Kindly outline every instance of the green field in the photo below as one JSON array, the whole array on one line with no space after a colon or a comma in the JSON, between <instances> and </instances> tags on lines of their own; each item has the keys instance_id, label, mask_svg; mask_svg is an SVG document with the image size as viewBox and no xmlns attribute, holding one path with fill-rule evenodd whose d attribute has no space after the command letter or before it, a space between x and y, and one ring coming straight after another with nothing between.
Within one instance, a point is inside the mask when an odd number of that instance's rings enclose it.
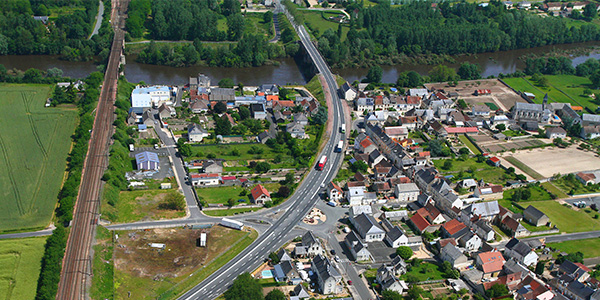
<instances>
[{"instance_id":1,"label":"green field","mask_svg":"<svg viewBox=\"0 0 600 300\"><path fill-rule=\"evenodd\" d=\"M106 185L103 194L102 209L103 217L111 222L120 223L126 223L144 220L154 220L178 218L185 216L185 211L177 211L158 209L159 204L168 193L178 193L174 190L158 190L160 189L148 190L120 191L116 188L110 185ZM115 206L108 204L107 197L115 197L119 197Z\"/></svg>"},{"instance_id":2,"label":"green field","mask_svg":"<svg viewBox=\"0 0 600 300\"><path fill-rule=\"evenodd\" d=\"M590 108L593 112L600 105L600 101L583 95L583 91L586 87L591 89L591 81L586 77L581 77L573 75L544 75L548 81L548 87L543 87L532 81L530 77L520 78L507 78L503 80L516 90L526 92L532 93L536 95L534 102L538 103L542 103L545 94L547 93L550 102L570 103L574 106L580 106ZM592 89L592 93L599 93L600 90Z\"/></svg>"},{"instance_id":3,"label":"green field","mask_svg":"<svg viewBox=\"0 0 600 300\"><path fill-rule=\"evenodd\" d=\"M583 253L585 258L597 257L600 256L600 239L594 238L595 239L590 239L576 240L557 243L548 243L547 246L565 252L570 253L574 253L579 251Z\"/></svg>"},{"instance_id":4,"label":"green field","mask_svg":"<svg viewBox=\"0 0 600 300\"><path fill-rule=\"evenodd\" d=\"M505 156L503 158L516 167L528 175L537 180L544 178L544 176L538 173L519 160L511 156Z\"/></svg>"},{"instance_id":5,"label":"green field","mask_svg":"<svg viewBox=\"0 0 600 300\"><path fill-rule=\"evenodd\" d=\"M547 191L557 196L557 198L568 198L569 196L564 192L555 186L550 182L545 182L541 184Z\"/></svg>"},{"instance_id":6,"label":"green field","mask_svg":"<svg viewBox=\"0 0 600 300\"><path fill-rule=\"evenodd\" d=\"M551 195L544 189L540 186L533 185L524 187L521 188L517 188L521 190L526 189L530 191L531 195L528 201L537 201L552 200ZM517 189L510 189L503 192L504 199L510 200Z\"/></svg>"},{"instance_id":7,"label":"green field","mask_svg":"<svg viewBox=\"0 0 600 300\"><path fill-rule=\"evenodd\" d=\"M225 187L217 187L197 188L196 190L198 197L210 204L221 204L226 205L230 198L236 200L236 205L240 203L244 203L249 204L250 189L245 189L241 187L237 186L229 186ZM280 184L276 183L268 183L263 185L272 195L278 191ZM239 195L242 190L246 190L247 194L244 196ZM246 202L238 202L239 199L244 199Z\"/></svg>"},{"instance_id":8,"label":"green field","mask_svg":"<svg viewBox=\"0 0 600 300\"><path fill-rule=\"evenodd\" d=\"M463 161L456 159L446 159L434 160L434 166L444 175L454 175L453 180L460 180L459 175L462 173L463 178L467 178L482 179L486 182L498 184L505 184L507 180L514 179L514 174L509 174L500 168L492 166L484 162L483 163L477 162L475 158L469 158ZM446 160L452 161L452 167L447 170L442 168ZM469 171L476 170L472 173Z\"/></svg>"},{"instance_id":9,"label":"green field","mask_svg":"<svg viewBox=\"0 0 600 300\"><path fill-rule=\"evenodd\" d=\"M459 140L469 149L470 149L472 153L476 155L481 154L481 151L469 140L467 136L463 134L459 136Z\"/></svg>"},{"instance_id":10,"label":"green field","mask_svg":"<svg viewBox=\"0 0 600 300\"><path fill-rule=\"evenodd\" d=\"M424 262L416 266L412 266L412 269L408 272L399 277L402 280L407 280L408 278L413 276L417 278L419 282L430 280L438 280L446 278L444 274L440 269L438 265L427 262Z\"/></svg>"},{"instance_id":11,"label":"green field","mask_svg":"<svg viewBox=\"0 0 600 300\"><path fill-rule=\"evenodd\" d=\"M44 253L45 237L35 237L37 238L14 239L0 240L0 299L14 300L35 299L37 283L41 267L41 259Z\"/></svg>"},{"instance_id":12,"label":"green field","mask_svg":"<svg viewBox=\"0 0 600 300\"><path fill-rule=\"evenodd\" d=\"M317 30L319 34L315 36L319 36L328 29L330 29L337 33L339 23L325 19L331 16L336 16L342 14L342 13L335 11L325 11L322 15L321 11L314 11L301 9L297 10L304 15L305 21L308 25L311 30L313 35L315 30ZM342 25L342 35L341 40L344 41L350 28L346 25Z\"/></svg>"},{"instance_id":13,"label":"green field","mask_svg":"<svg viewBox=\"0 0 600 300\"><path fill-rule=\"evenodd\" d=\"M77 122L77 109L74 107L44 108L45 100L50 97L51 85L32 85L0 84L0 102L2 106L0 113L0 178L1 199L0 204L0 231L41 228L47 226L50 222L65 172L66 162L71 143L71 136Z\"/></svg>"},{"instance_id":14,"label":"green field","mask_svg":"<svg viewBox=\"0 0 600 300\"><path fill-rule=\"evenodd\" d=\"M564 206L555 201L549 200L551 201L542 201L524 202L518 203L525 208L531 205L537 208L546 214L550 218L550 222L559 228L561 232L579 232L600 230L600 224L599 220L593 219L591 215L586 213L583 211L576 211L569 207Z\"/></svg>"}]
</instances>

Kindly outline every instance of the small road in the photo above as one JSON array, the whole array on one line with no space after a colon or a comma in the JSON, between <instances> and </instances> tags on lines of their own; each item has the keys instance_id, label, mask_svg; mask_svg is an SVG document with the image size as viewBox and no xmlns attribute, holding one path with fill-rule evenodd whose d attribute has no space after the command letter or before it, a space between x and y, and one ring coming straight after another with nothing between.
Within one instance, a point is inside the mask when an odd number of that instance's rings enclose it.
<instances>
[{"instance_id":1,"label":"small road","mask_svg":"<svg viewBox=\"0 0 600 300\"><path fill-rule=\"evenodd\" d=\"M99 6L98 13L95 19L96 19L94 27L92 32L88 39L91 39L92 36L98 34L98 32L101 26L103 18L104 10L104 5L102 0L99 1Z\"/></svg>"},{"instance_id":2,"label":"small road","mask_svg":"<svg viewBox=\"0 0 600 300\"><path fill-rule=\"evenodd\" d=\"M27 232L18 233L4 234L0 235L0 239L4 239L23 238L33 237L46 236L51 235L54 229L55 228L48 228L50 229L39 230L41 231Z\"/></svg>"}]
</instances>

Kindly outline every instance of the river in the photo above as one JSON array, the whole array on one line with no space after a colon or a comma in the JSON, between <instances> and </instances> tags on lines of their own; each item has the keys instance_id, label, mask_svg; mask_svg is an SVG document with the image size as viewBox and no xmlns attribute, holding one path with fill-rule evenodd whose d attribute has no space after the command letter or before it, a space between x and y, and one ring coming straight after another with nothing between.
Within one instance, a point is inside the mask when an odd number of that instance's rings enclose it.
<instances>
[{"instance_id":1,"label":"river","mask_svg":"<svg viewBox=\"0 0 600 300\"><path fill-rule=\"evenodd\" d=\"M253 68L228 68L197 66L181 68L143 64L135 62L135 57L128 55L125 70L126 78L131 82L138 82L143 81L149 84L182 84L187 83L188 77L203 73L213 79L215 83L222 78L232 78L236 83L241 82L246 85L257 85L265 83L286 84L304 84L307 80L296 63L292 58L281 59L278 66L271 65ZM565 51L581 48L590 48L594 46L600 46L600 42L592 42L588 43L571 44L540 47L536 48L458 56L454 57L457 63L445 65L456 68L465 61L480 64L483 78L493 75L512 73L519 69L521 70L526 66L519 58L530 53L542 54L554 51ZM8 69L15 69L25 70L29 68L36 68L44 70L56 67L63 70L65 76L81 78L98 69L93 62L72 62L59 60L57 56L28 55L24 56L9 55L0 57L0 63ZM423 75L427 74L434 65L420 65L404 64L392 66L382 66L383 72L382 78L384 82L395 82L400 72L413 70ZM351 82L364 78L369 69L347 69L334 69L333 71ZM588 54L572 57L573 65L579 64L590 58L600 59L600 52L593 52Z\"/></svg>"}]
</instances>

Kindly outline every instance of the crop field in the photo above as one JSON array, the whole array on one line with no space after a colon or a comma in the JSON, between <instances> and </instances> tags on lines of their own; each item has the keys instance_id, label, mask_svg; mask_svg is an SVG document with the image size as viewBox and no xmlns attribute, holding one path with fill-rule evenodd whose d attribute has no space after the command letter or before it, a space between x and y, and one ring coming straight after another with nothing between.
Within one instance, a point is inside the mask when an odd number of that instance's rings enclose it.
<instances>
[{"instance_id":1,"label":"crop field","mask_svg":"<svg viewBox=\"0 0 600 300\"><path fill-rule=\"evenodd\" d=\"M0 195L2 199L0 203L0 231L40 228L49 224L65 172L66 161L71 143L70 137L74 130L77 120L77 109L74 107L44 108L45 101L49 97L52 85L13 85L1 84L0 89L0 103L2 107L0 111L0 167Z\"/></svg>"},{"instance_id":2,"label":"crop field","mask_svg":"<svg viewBox=\"0 0 600 300\"><path fill-rule=\"evenodd\" d=\"M36 288L41 266L41 259L44 253L45 237L36 237L38 238L15 239L0 240L0 299L12 300L31 299L35 299Z\"/></svg>"}]
</instances>

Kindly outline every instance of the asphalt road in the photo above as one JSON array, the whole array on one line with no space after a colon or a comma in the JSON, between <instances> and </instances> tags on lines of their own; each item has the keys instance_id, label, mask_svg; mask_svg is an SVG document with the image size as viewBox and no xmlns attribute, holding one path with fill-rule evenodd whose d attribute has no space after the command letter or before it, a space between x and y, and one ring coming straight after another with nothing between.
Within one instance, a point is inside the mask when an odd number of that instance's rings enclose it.
<instances>
[{"instance_id":1,"label":"asphalt road","mask_svg":"<svg viewBox=\"0 0 600 300\"><path fill-rule=\"evenodd\" d=\"M337 84L328 67L310 40L306 31L300 28L298 32L303 43L312 57L320 73L324 75L328 88L331 93L333 105L328 109L333 110L332 129L331 135L320 155L326 155L329 160L322 171L312 169L299 186L296 191L285 204L285 211L264 234L260 235L255 242L226 264L219 270L215 272L202 282L183 295L180 299L214 299L225 291L239 274L251 271L258 267L268 255L272 251L280 247L293 236L292 231L296 226L318 201L321 188L335 177L337 171L343 160L343 155L334 152L335 146L342 137L338 129L343 122L345 117L340 100L337 95Z\"/></svg>"}]
</instances>

